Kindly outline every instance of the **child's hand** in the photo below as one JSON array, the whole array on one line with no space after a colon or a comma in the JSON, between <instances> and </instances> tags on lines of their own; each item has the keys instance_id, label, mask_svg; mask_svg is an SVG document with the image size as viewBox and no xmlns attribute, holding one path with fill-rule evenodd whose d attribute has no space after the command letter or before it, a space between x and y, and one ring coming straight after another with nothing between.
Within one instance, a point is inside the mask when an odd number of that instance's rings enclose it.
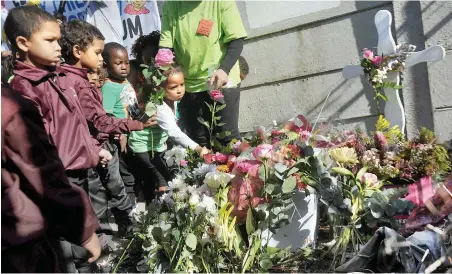
<instances>
[{"instance_id":1,"label":"child's hand","mask_svg":"<svg viewBox=\"0 0 452 274\"><path fill-rule=\"evenodd\" d=\"M98 237L94 232L92 236L89 240L84 246L83 244L83 248L87 249L92 255L88 260L89 263L91 263L95 261L99 258L101 253L101 249Z\"/></svg>"},{"instance_id":2,"label":"child's hand","mask_svg":"<svg viewBox=\"0 0 452 274\"><path fill-rule=\"evenodd\" d=\"M203 157L205 155L210 153L210 150L205 147L202 147L200 152L200 156Z\"/></svg>"},{"instance_id":3,"label":"child's hand","mask_svg":"<svg viewBox=\"0 0 452 274\"><path fill-rule=\"evenodd\" d=\"M148 119L144 124L143 122L143 128L148 128L152 126L157 125L157 120L156 115L153 115L152 117Z\"/></svg>"},{"instance_id":4,"label":"child's hand","mask_svg":"<svg viewBox=\"0 0 452 274\"><path fill-rule=\"evenodd\" d=\"M168 190L168 186L160 186L159 188L158 186L157 192L164 192Z\"/></svg>"},{"instance_id":5,"label":"child's hand","mask_svg":"<svg viewBox=\"0 0 452 274\"><path fill-rule=\"evenodd\" d=\"M218 89L225 85L228 81L228 76L225 71L221 70L223 69L217 69L213 74L210 80L210 86L214 86L217 90Z\"/></svg>"},{"instance_id":6,"label":"child's hand","mask_svg":"<svg viewBox=\"0 0 452 274\"><path fill-rule=\"evenodd\" d=\"M122 134L120 138L120 145L121 153L127 153L127 136L123 134Z\"/></svg>"},{"instance_id":7,"label":"child's hand","mask_svg":"<svg viewBox=\"0 0 452 274\"><path fill-rule=\"evenodd\" d=\"M109 151L108 151L104 149L102 149L99 153L100 161L100 165L101 163L102 167L106 167L105 166L112 158L112 156Z\"/></svg>"}]
</instances>

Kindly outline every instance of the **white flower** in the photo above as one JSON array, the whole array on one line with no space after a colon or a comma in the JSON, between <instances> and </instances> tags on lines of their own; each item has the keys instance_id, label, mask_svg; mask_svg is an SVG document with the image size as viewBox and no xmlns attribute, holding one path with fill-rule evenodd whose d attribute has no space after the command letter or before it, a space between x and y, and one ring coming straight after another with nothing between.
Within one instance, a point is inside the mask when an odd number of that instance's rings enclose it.
<instances>
[{"instance_id":1,"label":"white flower","mask_svg":"<svg viewBox=\"0 0 452 274\"><path fill-rule=\"evenodd\" d=\"M189 202L189 204L192 206L197 206L200 202L200 198L198 194L196 193L195 193L190 197Z\"/></svg>"},{"instance_id":2,"label":"white flower","mask_svg":"<svg viewBox=\"0 0 452 274\"><path fill-rule=\"evenodd\" d=\"M205 245L207 243L211 242L211 239L208 234L204 232L201 238L201 245Z\"/></svg>"},{"instance_id":3,"label":"white flower","mask_svg":"<svg viewBox=\"0 0 452 274\"><path fill-rule=\"evenodd\" d=\"M186 149L180 146L175 146L175 147L165 153L164 157L168 166L178 165L178 167L183 159L184 161L188 154Z\"/></svg>"},{"instance_id":4,"label":"white flower","mask_svg":"<svg viewBox=\"0 0 452 274\"><path fill-rule=\"evenodd\" d=\"M203 193L202 200L195 208L195 213L199 215L200 214L207 213L211 215L216 216L217 212L216 204L215 200L211 197L208 196L204 194Z\"/></svg>"},{"instance_id":5,"label":"white flower","mask_svg":"<svg viewBox=\"0 0 452 274\"><path fill-rule=\"evenodd\" d=\"M161 203L165 203L170 205L174 203L173 199L172 198L172 191L170 191L170 192L162 194L162 195L159 199L159 200Z\"/></svg>"},{"instance_id":6,"label":"white flower","mask_svg":"<svg viewBox=\"0 0 452 274\"><path fill-rule=\"evenodd\" d=\"M193 173L194 177L198 177L202 178L203 177L208 173L216 170L216 166L214 165L210 165L203 163L198 163L198 167L193 170Z\"/></svg>"},{"instance_id":7,"label":"white flower","mask_svg":"<svg viewBox=\"0 0 452 274\"><path fill-rule=\"evenodd\" d=\"M187 186L187 185L183 179L179 177L177 177L172 180L173 181L168 182L170 188L173 190L183 191L186 190Z\"/></svg>"},{"instance_id":8,"label":"white flower","mask_svg":"<svg viewBox=\"0 0 452 274\"><path fill-rule=\"evenodd\" d=\"M230 182L234 175L227 173L220 172L216 170L215 171L207 173L206 177L205 175L204 183L212 189L217 189L221 186L226 186L226 184Z\"/></svg>"}]
</instances>

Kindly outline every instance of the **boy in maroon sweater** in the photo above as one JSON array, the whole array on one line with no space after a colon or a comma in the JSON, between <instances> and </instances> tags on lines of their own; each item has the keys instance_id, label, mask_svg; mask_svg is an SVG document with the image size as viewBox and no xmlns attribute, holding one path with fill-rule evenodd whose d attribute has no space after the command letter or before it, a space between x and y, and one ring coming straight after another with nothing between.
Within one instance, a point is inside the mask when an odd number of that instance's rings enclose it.
<instances>
[{"instance_id":1,"label":"boy in maroon sweater","mask_svg":"<svg viewBox=\"0 0 452 274\"><path fill-rule=\"evenodd\" d=\"M2 163L1 181L2 199L2 267L3 273L12 272L59 272L58 261L50 239L60 235L72 242L87 249L91 254L90 263L100 256L100 247L98 238L95 232L99 225L87 195L82 189L68 181L63 165L54 146L50 143L39 113L29 100L22 98L19 94L1 86L1 141Z\"/></svg>"},{"instance_id":2,"label":"boy in maroon sweater","mask_svg":"<svg viewBox=\"0 0 452 274\"><path fill-rule=\"evenodd\" d=\"M118 147L110 141L113 135L118 135L122 133L129 133L134 130L141 130L157 123L150 120L144 124L139 121L128 119L118 119L107 115L102 105L102 93L90 83L88 77L88 71L95 72L99 70L103 63L102 52L104 48L104 38L100 31L94 26L86 22L78 20L73 20L63 24L62 29L62 37L61 41L62 49L62 53L65 63L62 67L70 78L75 82L75 89L85 117L89 125L91 134L102 144L104 148L109 150L113 156L107 167L98 167L97 170L101 178L103 184L109 195L110 203L110 207L118 225L118 236L121 237L125 235L127 231L131 229L132 221L132 215L131 213L133 205L125 190L125 186L119 173L119 166Z\"/></svg>"},{"instance_id":3,"label":"boy in maroon sweater","mask_svg":"<svg viewBox=\"0 0 452 274\"><path fill-rule=\"evenodd\" d=\"M60 62L61 48L59 44L60 34L60 27L55 18L40 8L33 6L23 6L10 10L4 24L5 33L11 44L14 56L19 55L19 59L15 63L13 71L14 77L10 84L11 88L33 103L38 110L47 133L49 137L49 141L57 147L58 154L61 159L69 181L78 185L91 194L99 192L99 183L92 184L88 182L90 169L96 166L99 162L104 165L112 158L111 154L101 147L100 143L90 135L88 126L74 88L74 83L61 68L56 66ZM87 264L86 259L78 246L69 245L72 250L72 254L76 267L83 272L91 271L92 264ZM106 206L101 199L91 196L91 203L96 213ZM73 264L65 266L72 268L64 271L75 271ZM40 155L35 155L38 160Z\"/></svg>"}]
</instances>

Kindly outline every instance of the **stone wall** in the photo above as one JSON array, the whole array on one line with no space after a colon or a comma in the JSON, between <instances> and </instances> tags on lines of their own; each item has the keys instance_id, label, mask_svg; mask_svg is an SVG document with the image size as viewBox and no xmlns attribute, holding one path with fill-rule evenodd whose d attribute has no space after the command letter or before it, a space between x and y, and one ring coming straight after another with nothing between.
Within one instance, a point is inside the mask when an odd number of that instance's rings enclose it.
<instances>
[{"instance_id":1,"label":"stone wall","mask_svg":"<svg viewBox=\"0 0 452 274\"><path fill-rule=\"evenodd\" d=\"M377 47L377 35L373 17L378 10L385 9L393 13L393 33L397 42L405 41L417 45L420 50L431 44L441 44L447 49L446 59L432 64L420 64L403 74L403 89L402 94L407 116L407 133L412 136L420 126L434 128L443 140L452 139L452 84L448 83L452 69L451 45L452 37L452 2L382 1L347 1L311 2L307 1L293 2L284 1L272 2L238 1L237 5L248 33L243 54L250 66L250 75L242 84L242 92L240 114L240 130L244 132L252 130L254 125L270 125L273 120L282 122L298 114L305 114L314 121L325 102L320 121L329 121L333 125L341 127L358 125L368 130L373 130L378 113L373 99L373 94L366 80L362 78L345 81L340 72L345 65L359 64L361 49L365 47Z\"/></svg>"}]
</instances>

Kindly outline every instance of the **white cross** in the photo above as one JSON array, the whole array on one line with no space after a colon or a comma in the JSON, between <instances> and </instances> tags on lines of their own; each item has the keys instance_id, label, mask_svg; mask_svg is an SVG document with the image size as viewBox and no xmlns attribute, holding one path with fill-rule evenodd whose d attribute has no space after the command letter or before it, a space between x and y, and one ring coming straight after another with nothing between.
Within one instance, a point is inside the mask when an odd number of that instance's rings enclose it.
<instances>
[{"instance_id":1,"label":"white cross","mask_svg":"<svg viewBox=\"0 0 452 274\"><path fill-rule=\"evenodd\" d=\"M378 34L378 44L377 51L378 55L388 55L396 53L396 45L391 33L392 16L390 12L386 10L379 10L374 19ZM403 133L405 130L405 115L403 106L399 94L398 90L394 90L390 88L385 88L384 92L388 100L385 105L384 112L385 118L393 125L398 125ZM445 51L443 47L437 45L418 52L414 52L409 55L405 63L405 68L408 68L422 62L432 62L440 60L445 56ZM345 79L350 79L364 74L362 66L350 65L345 67L342 72ZM400 78L399 72L388 72L386 81L394 82L399 86Z\"/></svg>"}]
</instances>

